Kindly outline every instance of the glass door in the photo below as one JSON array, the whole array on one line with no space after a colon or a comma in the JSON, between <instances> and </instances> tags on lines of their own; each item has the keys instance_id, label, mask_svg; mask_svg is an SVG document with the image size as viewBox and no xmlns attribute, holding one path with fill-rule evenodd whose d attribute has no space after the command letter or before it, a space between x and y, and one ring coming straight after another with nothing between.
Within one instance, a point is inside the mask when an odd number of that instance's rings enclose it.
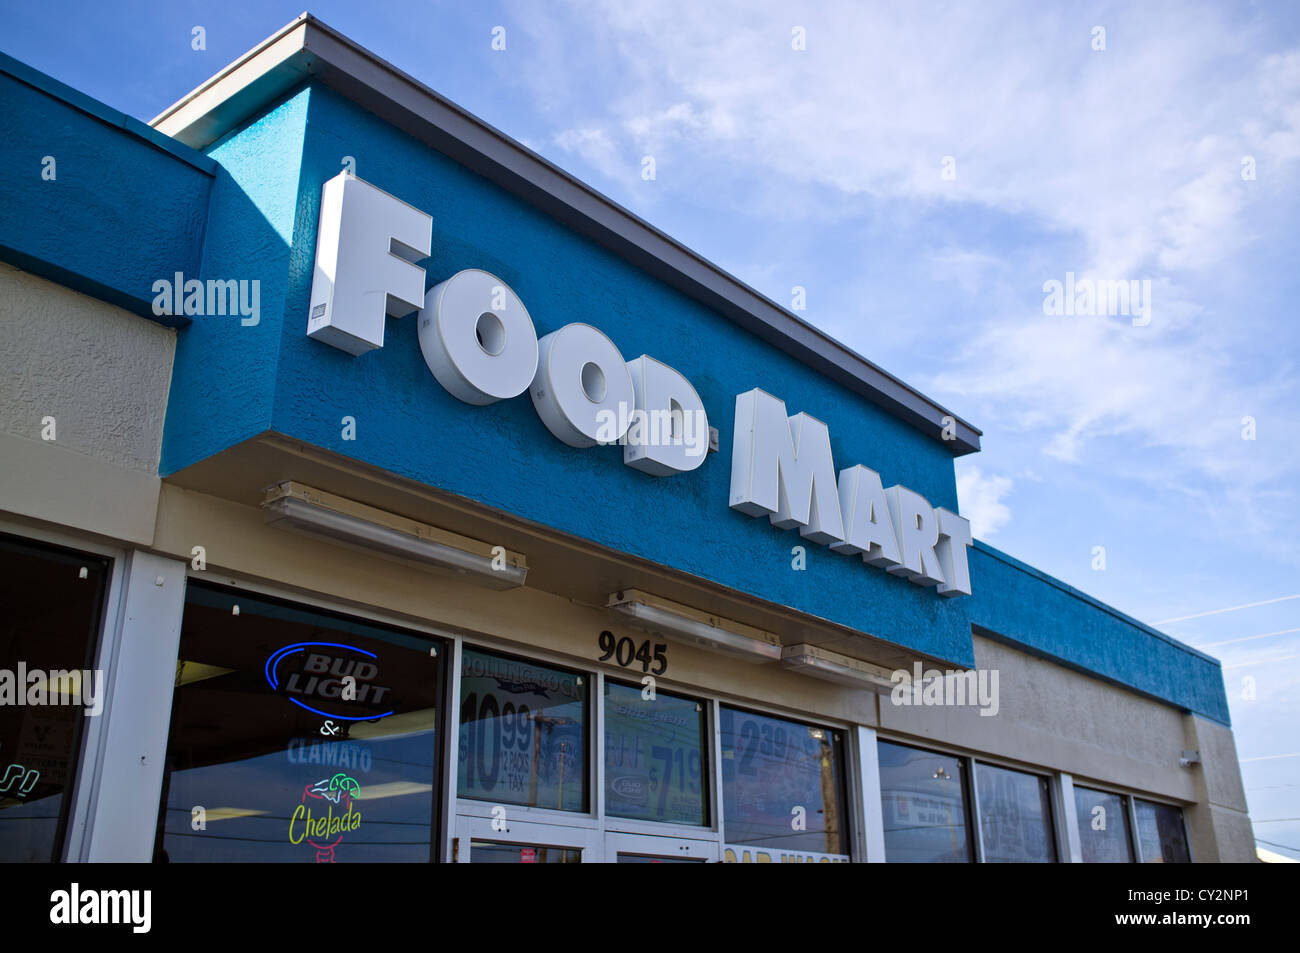
<instances>
[{"instance_id":1,"label":"glass door","mask_svg":"<svg viewBox=\"0 0 1300 953\"><path fill-rule=\"evenodd\" d=\"M720 857L718 843L714 839L710 841L652 835L610 833L605 836L605 862L616 863L695 863L718 862Z\"/></svg>"},{"instance_id":2,"label":"glass door","mask_svg":"<svg viewBox=\"0 0 1300 953\"><path fill-rule=\"evenodd\" d=\"M497 818L462 815L457 818L456 839L453 852L455 860L462 863L571 863L590 862L596 859L599 836L594 828L573 827L531 822L520 823Z\"/></svg>"}]
</instances>

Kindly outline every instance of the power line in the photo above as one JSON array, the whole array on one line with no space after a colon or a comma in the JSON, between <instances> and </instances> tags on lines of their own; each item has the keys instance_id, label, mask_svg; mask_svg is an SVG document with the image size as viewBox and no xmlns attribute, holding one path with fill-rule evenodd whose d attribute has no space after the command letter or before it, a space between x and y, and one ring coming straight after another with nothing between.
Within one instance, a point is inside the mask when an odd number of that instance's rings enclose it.
<instances>
[{"instance_id":1,"label":"power line","mask_svg":"<svg viewBox=\"0 0 1300 953\"><path fill-rule=\"evenodd\" d=\"M1199 650L1227 645L1269 637L1300 632L1300 627L1299 627L1251 636L1238 638L1217 642L1190 646Z\"/></svg>"},{"instance_id":2,"label":"power line","mask_svg":"<svg viewBox=\"0 0 1300 953\"><path fill-rule=\"evenodd\" d=\"M1295 753L1281 754L1265 756L1260 756L1243 759L1239 759L1239 763L1255 762L1258 761L1283 759L1296 757L1300 757L1300 752Z\"/></svg>"},{"instance_id":3,"label":"power line","mask_svg":"<svg viewBox=\"0 0 1300 953\"><path fill-rule=\"evenodd\" d=\"M1224 670L1248 667L1282 661L1292 660L1300 657L1300 655L1292 655L1265 659L1260 659L1228 666L1224 666Z\"/></svg>"},{"instance_id":4,"label":"power line","mask_svg":"<svg viewBox=\"0 0 1300 953\"><path fill-rule=\"evenodd\" d=\"M1158 626L1234 611L1300 598L1300 594L1296 594L1253 603L1213 610L1175 618L1167 619L1152 624Z\"/></svg>"}]
</instances>

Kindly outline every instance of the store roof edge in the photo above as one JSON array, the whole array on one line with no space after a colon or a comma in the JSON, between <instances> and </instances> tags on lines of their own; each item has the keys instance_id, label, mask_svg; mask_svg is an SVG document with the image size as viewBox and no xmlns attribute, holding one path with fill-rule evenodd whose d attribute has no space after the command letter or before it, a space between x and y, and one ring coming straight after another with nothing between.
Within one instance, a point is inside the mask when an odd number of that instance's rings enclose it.
<instances>
[{"instance_id":1,"label":"store roof edge","mask_svg":"<svg viewBox=\"0 0 1300 953\"><path fill-rule=\"evenodd\" d=\"M297 85L314 77L365 108L601 244L648 273L692 297L828 377L858 393L915 428L948 445L954 456L979 451L981 431L833 338L819 330L573 176L305 12L154 118L150 126L196 149L204 148Z\"/></svg>"}]
</instances>

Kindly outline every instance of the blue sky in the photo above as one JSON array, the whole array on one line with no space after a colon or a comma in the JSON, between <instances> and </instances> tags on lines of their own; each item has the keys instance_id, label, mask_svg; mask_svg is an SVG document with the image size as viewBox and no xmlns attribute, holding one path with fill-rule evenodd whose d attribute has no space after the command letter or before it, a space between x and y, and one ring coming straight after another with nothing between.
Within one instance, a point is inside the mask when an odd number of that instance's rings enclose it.
<instances>
[{"instance_id":1,"label":"blue sky","mask_svg":"<svg viewBox=\"0 0 1300 953\"><path fill-rule=\"evenodd\" d=\"M807 288L806 318L983 429L983 452L957 462L961 505L981 538L1149 623L1221 657L1257 837L1300 859L1300 811L1300 630L1300 574L1300 330L1295 303L1300 299L1300 8L1293 4L859 4L846 2L701 4L687 0L546 3L314 3L313 14L581 178L779 302L790 305L793 285ZM299 13L301 3L5 3L3 51L145 121ZM1138 327L1125 315L1044 315L1044 282L1076 277L1151 281L1151 323ZM505 27L506 50L492 50L492 27ZM192 27L204 27L206 50L192 50ZM655 157L655 180L640 176L645 155ZM804 27L805 50L791 48L794 27ZM1245 417L1254 418L1255 440L1242 439ZM1093 569L1097 546L1105 547L1105 569Z\"/></svg>"}]
</instances>

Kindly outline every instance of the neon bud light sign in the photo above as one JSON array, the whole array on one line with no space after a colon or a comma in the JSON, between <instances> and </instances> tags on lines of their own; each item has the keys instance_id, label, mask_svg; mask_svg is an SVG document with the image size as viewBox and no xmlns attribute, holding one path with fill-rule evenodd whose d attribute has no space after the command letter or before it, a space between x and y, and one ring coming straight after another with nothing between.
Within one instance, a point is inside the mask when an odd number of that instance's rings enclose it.
<instances>
[{"instance_id":1,"label":"neon bud light sign","mask_svg":"<svg viewBox=\"0 0 1300 953\"><path fill-rule=\"evenodd\" d=\"M292 703L314 714L342 721L374 721L394 713L388 706L391 687L374 683L379 671L377 663L342 657L341 651L376 660L376 654L357 647L332 642L304 642L284 646L269 655L264 665L264 676L272 691L285 694ZM352 706L367 705L376 709L372 713L357 715L328 710L343 705ZM281 662L292 657L295 664L285 666L297 670L280 673Z\"/></svg>"}]
</instances>

